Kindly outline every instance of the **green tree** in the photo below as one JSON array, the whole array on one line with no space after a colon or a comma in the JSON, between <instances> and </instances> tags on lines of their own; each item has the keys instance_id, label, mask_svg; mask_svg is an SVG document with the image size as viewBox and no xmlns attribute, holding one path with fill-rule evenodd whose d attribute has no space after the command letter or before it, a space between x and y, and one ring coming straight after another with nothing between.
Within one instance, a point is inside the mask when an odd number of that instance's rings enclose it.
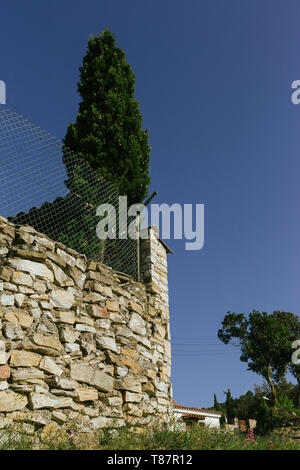
<instances>
[{"instance_id":1,"label":"green tree","mask_svg":"<svg viewBox=\"0 0 300 470\"><path fill-rule=\"evenodd\" d=\"M220 405L217 399L216 394L214 394L214 404L213 409L216 411L220 411Z\"/></svg>"},{"instance_id":2,"label":"green tree","mask_svg":"<svg viewBox=\"0 0 300 470\"><path fill-rule=\"evenodd\" d=\"M78 91L82 99L75 123L71 122L68 127L64 142L64 160L69 178L66 183L69 189L78 191L72 163L72 159L67 158L69 148L73 151L106 179L114 184L119 190L121 195L127 195L129 204L140 202L147 196L150 179L148 172L150 155L150 147L148 143L148 132L142 129L142 116L139 109L139 104L134 98L135 76L126 60L125 52L115 45L115 36L107 29L98 36L91 37L88 43L88 49L80 69L80 80L78 84Z\"/></svg>"},{"instance_id":3,"label":"green tree","mask_svg":"<svg viewBox=\"0 0 300 470\"><path fill-rule=\"evenodd\" d=\"M270 387L276 405L277 401L276 381L278 382L284 377L287 367L291 360L291 345L294 340L299 337L300 329L299 317L289 312L285 312L275 311L271 314L254 310L247 317L242 313L239 314L228 312L222 323L222 327L218 332L219 339L226 344L230 343L235 337L238 341L241 352L240 360L248 363L248 370L252 370L265 378Z\"/></svg>"},{"instance_id":4,"label":"green tree","mask_svg":"<svg viewBox=\"0 0 300 470\"><path fill-rule=\"evenodd\" d=\"M260 385L254 384L255 395L256 399L260 402L263 398L263 397L267 398L268 401L272 399L272 392L269 384L264 380L262 384Z\"/></svg>"},{"instance_id":5,"label":"green tree","mask_svg":"<svg viewBox=\"0 0 300 470\"><path fill-rule=\"evenodd\" d=\"M270 422L272 418L272 411L271 409L263 399L262 399L259 404L255 417L257 421L256 430L259 434L265 434L271 430L272 426Z\"/></svg>"},{"instance_id":6,"label":"green tree","mask_svg":"<svg viewBox=\"0 0 300 470\"><path fill-rule=\"evenodd\" d=\"M235 415L234 411L235 405L235 401L232 396L231 393L230 389L229 388L227 392L224 392L226 396L225 406L226 408L226 416L228 424L234 424L234 419Z\"/></svg>"},{"instance_id":7,"label":"green tree","mask_svg":"<svg viewBox=\"0 0 300 470\"><path fill-rule=\"evenodd\" d=\"M241 420L247 420L255 417L256 410L259 403L255 396L251 391L247 391L246 394L240 396L239 398L235 399L235 405L234 409L235 415L236 416Z\"/></svg>"}]
</instances>

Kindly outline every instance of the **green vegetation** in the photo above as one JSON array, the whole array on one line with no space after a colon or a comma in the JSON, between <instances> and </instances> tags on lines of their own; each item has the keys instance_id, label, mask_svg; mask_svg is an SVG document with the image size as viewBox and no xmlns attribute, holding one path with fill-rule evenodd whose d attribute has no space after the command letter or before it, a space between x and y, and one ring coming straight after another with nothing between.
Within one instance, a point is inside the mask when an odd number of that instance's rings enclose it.
<instances>
[{"instance_id":1,"label":"green vegetation","mask_svg":"<svg viewBox=\"0 0 300 470\"><path fill-rule=\"evenodd\" d=\"M246 421L247 425L249 424L249 419L257 419L257 426L255 430L256 434L264 435L277 429L287 427L300 428L300 411L298 403L299 386L284 381L277 385L278 397L276 407L272 398L272 393L269 386L266 382L261 386L255 386L255 392L249 391L237 398L232 397L230 391L224 392L227 400L222 403L218 403L218 410L221 411L229 424L233 423L232 417Z\"/></svg>"},{"instance_id":2,"label":"green vegetation","mask_svg":"<svg viewBox=\"0 0 300 470\"><path fill-rule=\"evenodd\" d=\"M254 442L246 441L248 437L244 434L238 434L230 432L224 429L208 428L202 425L193 425L191 429L187 431L173 431L166 429L161 430L157 429L143 434L128 432L127 428L119 430L117 435L105 431L104 436L99 442L103 449L129 449L150 450L154 449L171 450L249 450L293 449L300 450L300 444L287 438L275 433L265 436L255 436Z\"/></svg>"},{"instance_id":3,"label":"green vegetation","mask_svg":"<svg viewBox=\"0 0 300 470\"><path fill-rule=\"evenodd\" d=\"M150 147L148 143L148 132L142 129L142 116L139 110L139 104L134 98L135 76L126 60L124 51L115 45L115 36L107 29L98 36L91 37L88 43L88 49L80 69L80 81L78 85L78 91L82 98L75 123L70 122L64 141L64 160L69 178L66 183L69 189L77 191L76 178L74 182L72 159L68 158L69 148L81 159L89 164L92 169L98 172L108 181L112 182L118 189L121 195L127 195L129 204L142 202L148 194L148 187L151 181L148 173L150 156Z\"/></svg>"},{"instance_id":4,"label":"green vegetation","mask_svg":"<svg viewBox=\"0 0 300 470\"><path fill-rule=\"evenodd\" d=\"M236 418L240 420L245 420L254 419L256 415L256 412L261 402L264 402L262 396L269 396L270 394L269 388L267 384L261 387L255 385L255 393L248 391L243 395L237 398L232 397L230 389L226 392L224 392L226 399L223 403L217 401L217 398L215 398L215 402L217 402L217 407L213 407L216 411L220 411L227 419L227 423L232 424L233 422L233 418Z\"/></svg>"},{"instance_id":5,"label":"green vegetation","mask_svg":"<svg viewBox=\"0 0 300 470\"><path fill-rule=\"evenodd\" d=\"M233 424L235 415L234 405L234 401L231 395L231 392L229 388L227 392L225 392L226 397L225 408L227 421L229 424Z\"/></svg>"},{"instance_id":6,"label":"green vegetation","mask_svg":"<svg viewBox=\"0 0 300 470\"><path fill-rule=\"evenodd\" d=\"M142 202L147 195L150 182L149 172L150 148L148 141L148 132L142 129L142 118L138 103L134 98L135 76L126 60L124 51L115 45L115 36L106 29L99 36L91 37L88 43L88 48L81 67L78 89L82 99L75 123L69 123L62 149L62 155L67 174L66 185L70 192L63 198L57 198L51 203L45 203L39 208L32 208L26 213L21 212L15 217L8 217L15 224L29 224L39 231L94 260L99 261L127 274L136 277L136 244L134 240L117 238L120 216L118 206L120 194L128 197L128 205ZM116 239L100 240L96 233L97 224L106 217L102 215L96 215L96 210L102 204L112 204L116 211Z\"/></svg>"},{"instance_id":7,"label":"green vegetation","mask_svg":"<svg viewBox=\"0 0 300 470\"><path fill-rule=\"evenodd\" d=\"M68 433L68 437L58 439L53 435L45 436L44 440L36 436L30 436L25 433L19 434L7 431L5 441L0 434L0 450L77 450L81 449L108 450L220 450L281 450L285 449L300 450L300 443L292 439L283 436L278 433L274 433L264 436L257 436L250 431L246 434L238 434L229 432L224 429L210 429L200 425L194 425L190 430L185 431L162 429L147 429L141 432L141 428L125 427L117 430L109 429L96 433L90 442L88 434L79 440L76 432Z\"/></svg>"},{"instance_id":8,"label":"green vegetation","mask_svg":"<svg viewBox=\"0 0 300 470\"><path fill-rule=\"evenodd\" d=\"M222 323L222 327L218 332L218 337L223 343L227 344L236 339L241 352L240 360L248 363L248 369L259 374L266 380L270 387L275 404L277 400L277 384L284 379L288 367L291 362L292 348L292 342L300 337L300 324L299 317L289 312L275 311L271 314L254 310L246 317L243 312L239 314L228 312ZM297 367L291 371L296 374L299 368Z\"/></svg>"},{"instance_id":9,"label":"green vegetation","mask_svg":"<svg viewBox=\"0 0 300 470\"><path fill-rule=\"evenodd\" d=\"M233 417L249 423L249 419L257 419L256 433L262 436L279 429L288 429L296 431L300 428L300 409L299 405L300 385L300 366L291 363L292 351L292 343L299 338L300 330L300 324L299 317L289 312L274 311L270 314L254 310L247 316L242 313L238 314L228 311L218 332L219 339L226 344L231 344L240 348L241 353L240 360L248 363L248 369L257 373L266 380L261 387L255 386L255 393L250 391L234 400L229 389L225 394L227 400L223 403L219 403L214 393L214 404L226 419L229 424L233 423ZM296 379L297 385L287 382L286 375L289 370Z\"/></svg>"}]
</instances>

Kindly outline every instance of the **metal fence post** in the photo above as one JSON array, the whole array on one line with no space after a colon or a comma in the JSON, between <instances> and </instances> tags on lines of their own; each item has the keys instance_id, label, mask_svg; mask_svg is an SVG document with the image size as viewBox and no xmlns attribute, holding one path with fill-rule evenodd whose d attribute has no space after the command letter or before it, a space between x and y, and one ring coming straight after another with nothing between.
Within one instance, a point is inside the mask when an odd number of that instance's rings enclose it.
<instances>
[{"instance_id":1,"label":"metal fence post","mask_svg":"<svg viewBox=\"0 0 300 470\"><path fill-rule=\"evenodd\" d=\"M138 211L136 218L136 226L137 252L137 279L139 283L141 279L140 272L140 214Z\"/></svg>"}]
</instances>

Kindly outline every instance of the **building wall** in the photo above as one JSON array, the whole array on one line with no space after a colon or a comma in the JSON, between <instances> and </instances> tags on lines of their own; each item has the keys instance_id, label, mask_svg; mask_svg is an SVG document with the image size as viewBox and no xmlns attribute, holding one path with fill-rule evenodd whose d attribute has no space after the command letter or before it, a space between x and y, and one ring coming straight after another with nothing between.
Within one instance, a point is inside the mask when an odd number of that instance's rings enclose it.
<instances>
[{"instance_id":1,"label":"building wall","mask_svg":"<svg viewBox=\"0 0 300 470\"><path fill-rule=\"evenodd\" d=\"M172 392L170 381L171 361L166 250L160 242L156 230L149 228L150 240L142 240L141 269L144 283L137 283L128 276L93 261L87 261L85 257L27 226L15 226L0 216L0 344L5 347L5 354L0 354L0 416L8 423L15 421L27 421L39 426L55 421L65 426L76 426L79 431L87 431L110 426L116 427L124 425L126 421L144 426L157 419L164 420L170 407Z\"/></svg>"},{"instance_id":2,"label":"building wall","mask_svg":"<svg viewBox=\"0 0 300 470\"><path fill-rule=\"evenodd\" d=\"M220 417L218 416L206 416L205 419L205 425L208 427L215 427L219 428L220 426Z\"/></svg>"},{"instance_id":3,"label":"building wall","mask_svg":"<svg viewBox=\"0 0 300 470\"><path fill-rule=\"evenodd\" d=\"M192 412L193 416L193 420L197 421L196 415L199 414L199 418L205 416L205 419L198 422L206 425L204 426L211 427L209 428L215 427L219 428L220 426L220 415L211 413L208 413L204 411L200 411L198 412L194 410ZM180 423L180 428L184 429L185 426L181 418L185 415L186 417L186 413L182 413L180 409L179 409L174 408L174 416L176 420Z\"/></svg>"}]
</instances>

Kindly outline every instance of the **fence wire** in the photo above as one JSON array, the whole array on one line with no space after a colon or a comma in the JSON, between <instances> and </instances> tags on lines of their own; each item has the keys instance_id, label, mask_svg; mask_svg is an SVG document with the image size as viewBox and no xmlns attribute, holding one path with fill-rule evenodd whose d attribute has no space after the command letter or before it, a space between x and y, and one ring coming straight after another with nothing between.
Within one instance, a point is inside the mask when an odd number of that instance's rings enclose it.
<instances>
[{"instance_id":1,"label":"fence wire","mask_svg":"<svg viewBox=\"0 0 300 470\"><path fill-rule=\"evenodd\" d=\"M89 259L100 262L137 279L137 241L129 237L125 239L119 239L119 219L127 219L127 213L119 210L119 193L116 187L106 180L60 141L27 118L13 110L12 105L0 105L0 214L16 224L27 224L46 235L85 255ZM101 218L95 214L99 204L110 203L115 209L116 239L99 240L96 233L96 228ZM127 226L134 221L132 217L127 222ZM105 219L110 222L114 222L113 218Z\"/></svg>"}]
</instances>

